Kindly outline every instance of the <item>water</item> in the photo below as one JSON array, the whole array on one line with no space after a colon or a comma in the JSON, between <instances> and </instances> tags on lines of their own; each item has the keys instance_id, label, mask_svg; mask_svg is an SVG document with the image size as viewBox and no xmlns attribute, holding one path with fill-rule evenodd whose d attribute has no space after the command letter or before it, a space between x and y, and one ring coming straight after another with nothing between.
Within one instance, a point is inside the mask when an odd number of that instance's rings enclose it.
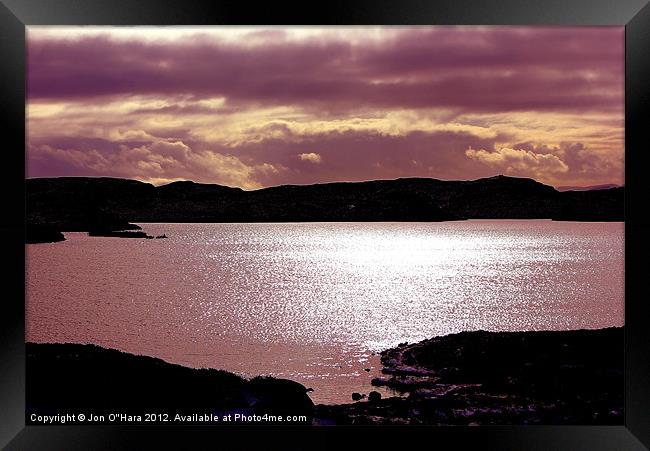
<instances>
[{"instance_id":1,"label":"water","mask_svg":"<svg viewBox=\"0 0 650 451\"><path fill-rule=\"evenodd\" d=\"M192 224L140 224L151 235L167 234L168 239L153 240L89 237L83 233L66 233L65 243L27 245L26 327L28 341L93 343L189 366L221 368L248 376L266 374L292 379L314 389L310 395L316 403L351 402L351 392L370 392L370 379L378 375L381 368L377 352L400 343L467 330L559 330L621 326L624 321L624 223L587 223L540 221L464 221L435 223Z\"/></svg>"}]
</instances>

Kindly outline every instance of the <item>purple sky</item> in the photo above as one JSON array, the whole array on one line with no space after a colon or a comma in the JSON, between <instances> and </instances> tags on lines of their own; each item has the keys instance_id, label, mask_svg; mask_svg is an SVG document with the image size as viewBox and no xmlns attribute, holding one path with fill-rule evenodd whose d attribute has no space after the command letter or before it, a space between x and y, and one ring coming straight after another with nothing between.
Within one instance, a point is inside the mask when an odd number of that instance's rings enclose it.
<instances>
[{"instance_id":1,"label":"purple sky","mask_svg":"<svg viewBox=\"0 0 650 451\"><path fill-rule=\"evenodd\" d=\"M158 184L183 179L254 189L270 185L420 176L447 179L470 179L499 174L530 177L555 186L623 183L624 154L623 91L624 28L451 27L199 28L28 27L28 177L75 175L129 177Z\"/></svg>"}]
</instances>

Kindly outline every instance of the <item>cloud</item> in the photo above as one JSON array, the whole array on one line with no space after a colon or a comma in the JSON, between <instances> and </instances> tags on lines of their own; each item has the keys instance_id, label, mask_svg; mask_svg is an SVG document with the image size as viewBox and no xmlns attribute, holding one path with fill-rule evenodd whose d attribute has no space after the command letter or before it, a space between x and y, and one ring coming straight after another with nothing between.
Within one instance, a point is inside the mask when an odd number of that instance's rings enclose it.
<instances>
[{"instance_id":1,"label":"cloud","mask_svg":"<svg viewBox=\"0 0 650 451\"><path fill-rule=\"evenodd\" d=\"M489 166L497 168L505 174L509 175L518 176L531 177L541 181L557 180L558 175L568 174L570 168L563 160L556 155L551 153L537 153L531 150L517 149L503 147L493 151L477 150L470 148L466 150L465 155L469 158L479 161Z\"/></svg>"},{"instance_id":2,"label":"cloud","mask_svg":"<svg viewBox=\"0 0 650 451\"><path fill-rule=\"evenodd\" d=\"M291 183L303 184L336 181L355 181L404 177L429 177L447 179L459 179L494 175L494 170L480 163L466 158L464 152L467 146L489 148L495 146L495 138L476 135L468 132L437 131L425 132L418 131L395 135L388 135L372 130L325 131L319 134L299 135L290 140L279 138L270 138L255 142L247 142L229 150L244 161L255 161L272 156L269 162L287 169L271 177L258 179L263 186ZM305 148L321 157L320 164L306 164L298 155L303 154Z\"/></svg>"},{"instance_id":3,"label":"cloud","mask_svg":"<svg viewBox=\"0 0 650 451\"><path fill-rule=\"evenodd\" d=\"M159 141L132 148L121 143L117 148L101 151L97 149L54 148L48 145L30 146L28 173L29 177L44 176L52 168L63 168L68 174L122 177L157 183L188 179L205 183L213 183L250 189L261 188L260 184L255 180L257 175L276 174L284 170L283 166L266 163L248 165L235 156L209 151L193 151L182 142L171 142Z\"/></svg>"},{"instance_id":4,"label":"cloud","mask_svg":"<svg viewBox=\"0 0 650 451\"><path fill-rule=\"evenodd\" d=\"M288 183L319 183L333 181L377 179L416 176L450 179L492 175L489 168L466 159L463 151L470 146L488 148L494 146L494 138L478 136L465 131L410 132L404 135L386 135L374 131L351 130L343 132L336 131L294 136L292 140L272 136L258 141L244 142L236 146L215 145L201 149L205 143L192 145L184 140L157 138L148 142L114 142L109 139L82 139L66 138L52 141L57 147L46 144L31 143L28 152L28 176L33 177L67 173L135 178L144 181L187 179L208 183L217 183L249 189ZM306 154L305 148L312 150Z\"/></svg>"},{"instance_id":5,"label":"cloud","mask_svg":"<svg viewBox=\"0 0 650 451\"><path fill-rule=\"evenodd\" d=\"M346 41L337 38L338 30L332 29L309 39L261 39L251 46L245 35L239 40L226 40L220 35L210 38L205 35L190 36L173 42L138 39L112 39L109 34L99 34L81 39L62 39L36 33L28 36L27 92L29 100L94 98L105 96L163 95L185 95L201 99L219 97L230 105L288 105L332 111L395 107L419 108L444 107L478 111L578 110L583 108L622 109L623 77L623 28L594 28L438 27L422 28L414 27L385 33L386 38ZM256 31L254 36L265 36L264 31Z\"/></svg>"},{"instance_id":6,"label":"cloud","mask_svg":"<svg viewBox=\"0 0 650 451\"><path fill-rule=\"evenodd\" d=\"M624 179L624 160L617 155L597 148L593 148L581 142L562 142L558 145L552 146L541 144L536 145L532 143L522 143L517 147L524 149L540 154L555 155L559 158L569 167L569 171L565 175L565 181L585 185L589 185L592 180L613 180L620 184Z\"/></svg>"},{"instance_id":7,"label":"cloud","mask_svg":"<svg viewBox=\"0 0 650 451\"><path fill-rule=\"evenodd\" d=\"M302 153L298 155L298 156L301 161L306 161L317 164L321 163L322 157L321 159L321 155L311 152L313 153Z\"/></svg>"},{"instance_id":8,"label":"cloud","mask_svg":"<svg viewBox=\"0 0 650 451\"><path fill-rule=\"evenodd\" d=\"M28 171L29 176L100 175L135 178L155 183L183 179L251 188L289 183L307 183L419 176L446 179L468 179L507 173L565 185L623 183L623 28L463 27L399 27L291 29L232 29L172 30L173 39L154 29L29 29L28 38L27 95Z\"/></svg>"}]
</instances>

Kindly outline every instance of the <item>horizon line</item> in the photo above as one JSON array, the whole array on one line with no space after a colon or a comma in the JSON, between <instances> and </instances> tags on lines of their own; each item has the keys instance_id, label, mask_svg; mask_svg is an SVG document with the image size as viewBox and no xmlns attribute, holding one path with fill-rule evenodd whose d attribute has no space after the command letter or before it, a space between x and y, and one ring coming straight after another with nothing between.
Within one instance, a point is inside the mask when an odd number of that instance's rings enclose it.
<instances>
[{"instance_id":1,"label":"horizon line","mask_svg":"<svg viewBox=\"0 0 650 451\"><path fill-rule=\"evenodd\" d=\"M310 186L334 184L341 184L364 183L387 181L410 180L431 180L443 182L472 182L491 179L502 178L527 180L531 180L542 185L551 187L559 191L562 189L565 191L584 189L596 189L605 187L601 189L624 188L626 184L609 183L605 183L581 186L582 185L551 185L537 180L531 177L512 176L503 174L498 174L493 176L481 177L474 179L440 179L432 177L400 177L388 179L347 180L297 184L285 184L273 185L252 189L247 189L237 186L233 186L215 183L207 183L186 179L175 180L157 185L157 184L135 178L108 176L62 176L26 177L25 180L52 179L74 178L85 179L109 179L134 181L151 185L155 187L161 187L177 183L191 183L199 185L208 185L224 187L250 192L258 191L266 189L291 186Z\"/></svg>"}]
</instances>

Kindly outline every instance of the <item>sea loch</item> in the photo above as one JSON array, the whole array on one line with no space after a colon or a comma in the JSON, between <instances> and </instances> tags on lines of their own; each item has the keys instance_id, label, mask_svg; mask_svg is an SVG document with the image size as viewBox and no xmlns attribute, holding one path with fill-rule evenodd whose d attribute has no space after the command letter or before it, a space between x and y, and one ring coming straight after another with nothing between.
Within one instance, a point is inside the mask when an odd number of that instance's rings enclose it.
<instances>
[{"instance_id":1,"label":"sea loch","mask_svg":"<svg viewBox=\"0 0 650 451\"><path fill-rule=\"evenodd\" d=\"M189 366L219 368L250 376L265 374L291 379L315 390L309 394L316 403L348 403L352 392L367 393L381 368L376 352L398 344L466 330L505 331L591 329L624 325L624 226L621 222L595 223L502 220L423 223L162 224L140 224L147 234L169 236L165 241L94 237L81 233L65 233L65 242L27 246L27 341L89 343L154 357Z\"/></svg>"}]
</instances>

